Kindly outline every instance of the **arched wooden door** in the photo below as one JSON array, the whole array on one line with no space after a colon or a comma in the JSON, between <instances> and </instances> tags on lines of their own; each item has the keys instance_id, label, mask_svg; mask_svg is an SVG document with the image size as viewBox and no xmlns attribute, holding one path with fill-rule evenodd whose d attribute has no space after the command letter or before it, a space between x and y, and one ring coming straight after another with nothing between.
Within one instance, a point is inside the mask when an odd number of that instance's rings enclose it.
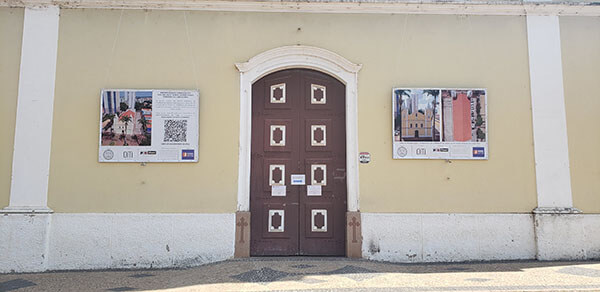
<instances>
[{"instance_id":1,"label":"arched wooden door","mask_svg":"<svg viewBox=\"0 0 600 292\"><path fill-rule=\"evenodd\" d=\"M338 80L324 73L307 69L289 69L270 74L255 82L252 87L252 128L250 201L251 221L250 255L345 255L345 219L347 199L346 188L345 86Z\"/></svg>"}]
</instances>

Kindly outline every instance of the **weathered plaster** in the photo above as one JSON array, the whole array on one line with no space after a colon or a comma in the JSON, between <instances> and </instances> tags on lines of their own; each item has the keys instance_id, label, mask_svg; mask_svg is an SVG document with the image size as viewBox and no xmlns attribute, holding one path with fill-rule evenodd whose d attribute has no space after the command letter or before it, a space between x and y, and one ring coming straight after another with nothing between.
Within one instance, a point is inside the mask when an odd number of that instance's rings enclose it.
<instances>
[{"instance_id":1,"label":"weathered plaster","mask_svg":"<svg viewBox=\"0 0 600 292\"><path fill-rule=\"evenodd\" d=\"M535 242L532 215L526 214L438 214L362 213L363 243L362 249L363 257L370 259L397 262L449 262L483 260L502 260L535 259Z\"/></svg>"},{"instance_id":2,"label":"weathered plaster","mask_svg":"<svg viewBox=\"0 0 600 292\"><path fill-rule=\"evenodd\" d=\"M600 259L600 215L562 214L535 214L535 220L537 251L537 259L542 260L581 260Z\"/></svg>"},{"instance_id":3,"label":"weathered plaster","mask_svg":"<svg viewBox=\"0 0 600 292\"><path fill-rule=\"evenodd\" d=\"M37 215L9 214L0 216L0 272L30 272L50 270L120 268L147 268L188 267L227 259L233 257L234 239L234 214L89 214L71 214L60 213L49 215Z\"/></svg>"},{"instance_id":4,"label":"weathered plaster","mask_svg":"<svg viewBox=\"0 0 600 292\"><path fill-rule=\"evenodd\" d=\"M133 9L182 10L229 11L262 12L299 12L322 13L374 13L435 14L490 15L524 15L528 14L549 15L600 15L600 7L595 0L558 1L554 0L448 0L428 0L422 1L404 0L296 0L278 1L274 0L260 1L214 1L194 0L160 1L130 0L126 1L114 0L81 0L77 1L63 0L0 0L0 6L17 7L24 7L58 5L62 8L100 8Z\"/></svg>"},{"instance_id":5,"label":"weathered plaster","mask_svg":"<svg viewBox=\"0 0 600 292\"><path fill-rule=\"evenodd\" d=\"M39 214L35 215L29 214L0 214L0 273L5 272L37 272L47 270L48 252L48 234L51 222L51 215L47 214Z\"/></svg>"}]
</instances>

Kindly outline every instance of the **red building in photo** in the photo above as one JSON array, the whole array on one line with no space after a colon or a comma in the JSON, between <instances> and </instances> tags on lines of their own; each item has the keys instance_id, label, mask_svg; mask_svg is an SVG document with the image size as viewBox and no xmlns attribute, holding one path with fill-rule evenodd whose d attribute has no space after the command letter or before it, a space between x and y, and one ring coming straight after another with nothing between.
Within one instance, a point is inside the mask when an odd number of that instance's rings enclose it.
<instances>
[{"instance_id":1,"label":"red building in photo","mask_svg":"<svg viewBox=\"0 0 600 292\"><path fill-rule=\"evenodd\" d=\"M454 141L470 141L472 137L471 128L471 103L467 93L467 91L455 91L456 94L452 94L452 103L453 127L454 125L453 133Z\"/></svg>"}]
</instances>

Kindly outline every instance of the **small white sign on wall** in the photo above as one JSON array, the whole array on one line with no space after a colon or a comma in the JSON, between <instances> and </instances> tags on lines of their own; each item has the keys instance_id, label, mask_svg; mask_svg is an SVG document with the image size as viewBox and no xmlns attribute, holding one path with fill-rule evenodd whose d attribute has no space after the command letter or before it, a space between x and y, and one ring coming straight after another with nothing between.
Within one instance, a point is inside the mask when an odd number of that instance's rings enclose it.
<instances>
[{"instance_id":1,"label":"small white sign on wall","mask_svg":"<svg viewBox=\"0 0 600 292\"><path fill-rule=\"evenodd\" d=\"M361 163L365 164L370 162L371 160L371 156L369 152L360 152L359 155L359 159L360 163Z\"/></svg>"}]
</instances>

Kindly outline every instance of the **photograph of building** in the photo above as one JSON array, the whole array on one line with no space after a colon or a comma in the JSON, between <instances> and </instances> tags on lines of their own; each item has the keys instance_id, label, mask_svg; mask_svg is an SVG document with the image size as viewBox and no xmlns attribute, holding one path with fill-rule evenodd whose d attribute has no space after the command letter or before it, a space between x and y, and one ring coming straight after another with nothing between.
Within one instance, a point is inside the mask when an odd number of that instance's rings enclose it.
<instances>
[{"instance_id":1,"label":"photograph of building","mask_svg":"<svg viewBox=\"0 0 600 292\"><path fill-rule=\"evenodd\" d=\"M108 90L102 92L102 125L101 134L102 138L101 145L112 146L151 146L152 100L152 91L112 91Z\"/></svg>"},{"instance_id":2,"label":"photograph of building","mask_svg":"<svg viewBox=\"0 0 600 292\"><path fill-rule=\"evenodd\" d=\"M467 141L476 142L486 142L486 108L485 104L486 98L484 90L441 90L442 101L443 121L443 142L463 142Z\"/></svg>"},{"instance_id":3,"label":"photograph of building","mask_svg":"<svg viewBox=\"0 0 600 292\"><path fill-rule=\"evenodd\" d=\"M395 141L440 141L440 130L441 126L440 119L440 90L399 89L394 90L396 107L394 126L395 132Z\"/></svg>"},{"instance_id":4,"label":"photograph of building","mask_svg":"<svg viewBox=\"0 0 600 292\"><path fill-rule=\"evenodd\" d=\"M0 0L0 240L0 274L68 270L183 268L230 259L272 256L329 256L402 263L509 261L598 260L600 254L600 132L590 125L600 124L600 88L600 6L589 1L339 0L241 0L152 0ZM162 155L177 162L123 161L122 151L145 160ZM164 147L190 143L172 151L147 147L153 139ZM182 91L194 92L193 104L177 96ZM180 114L187 105L192 113L186 121ZM434 158L410 157L417 152Z\"/></svg>"}]
</instances>

